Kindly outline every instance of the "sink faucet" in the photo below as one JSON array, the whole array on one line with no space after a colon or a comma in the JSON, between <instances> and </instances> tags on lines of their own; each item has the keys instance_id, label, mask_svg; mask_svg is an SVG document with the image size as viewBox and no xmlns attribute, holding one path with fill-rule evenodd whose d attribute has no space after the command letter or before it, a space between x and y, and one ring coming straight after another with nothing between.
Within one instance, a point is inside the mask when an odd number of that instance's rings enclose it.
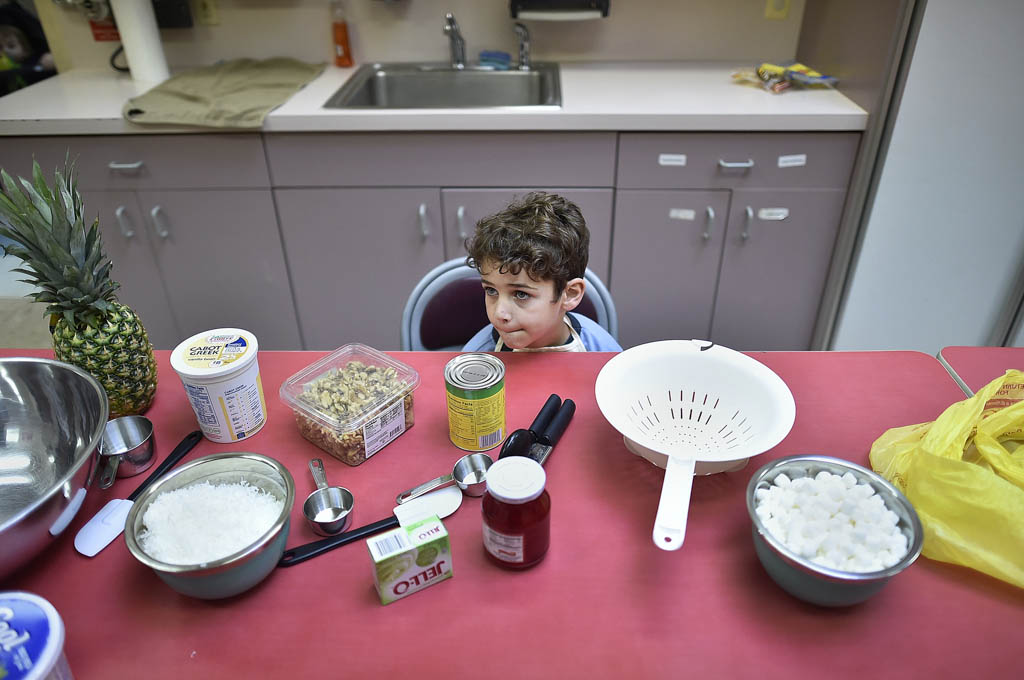
<instances>
[{"instance_id":1,"label":"sink faucet","mask_svg":"<svg viewBox=\"0 0 1024 680\"><path fill-rule=\"evenodd\" d=\"M519 43L519 64L518 69L524 71L529 71L531 67L530 64L530 37L527 28L521 23L516 22L514 27Z\"/></svg>"},{"instance_id":2,"label":"sink faucet","mask_svg":"<svg viewBox=\"0 0 1024 680\"><path fill-rule=\"evenodd\" d=\"M465 66L465 41L460 32L458 24L452 13L447 13L445 17L444 33L449 37L451 60L451 68L458 70L462 70Z\"/></svg>"}]
</instances>

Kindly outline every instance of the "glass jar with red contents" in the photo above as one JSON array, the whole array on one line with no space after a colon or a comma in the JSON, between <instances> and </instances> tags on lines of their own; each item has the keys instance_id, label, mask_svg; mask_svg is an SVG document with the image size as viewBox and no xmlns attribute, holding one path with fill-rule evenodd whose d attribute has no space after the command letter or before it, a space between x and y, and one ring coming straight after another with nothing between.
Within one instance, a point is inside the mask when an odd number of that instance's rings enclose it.
<instances>
[{"instance_id":1,"label":"glass jar with red contents","mask_svg":"<svg viewBox=\"0 0 1024 680\"><path fill-rule=\"evenodd\" d=\"M487 491L482 501L484 549L489 559L500 566L511 569L526 569L540 562L548 550L550 539L550 497L545 489L546 475L542 466L532 459L522 456L511 456L497 460L486 472Z\"/></svg>"}]
</instances>

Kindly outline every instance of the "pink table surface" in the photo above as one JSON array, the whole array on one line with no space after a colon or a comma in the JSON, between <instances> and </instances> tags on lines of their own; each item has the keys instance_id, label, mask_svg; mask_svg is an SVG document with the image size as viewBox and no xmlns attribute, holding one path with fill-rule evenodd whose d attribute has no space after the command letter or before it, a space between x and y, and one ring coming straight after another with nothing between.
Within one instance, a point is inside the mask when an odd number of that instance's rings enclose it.
<instances>
[{"instance_id":1,"label":"pink table surface","mask_svg":"<svg viewBox=\"0 0 1024 680\"><path fill-rule=\"evenodd\" d=\"M225 601L200 601L177 595L129 555L122 538L91 560L73 551L73 535L109 498L127 496L143 478L121 479L106 493L93 488L75 522L46 551L0 587L33 591L52 601L67 623L66 653L76 678L380 677L587 678L653 677L760 678L827 677L1019 677L1024 592L970 570L920 559L866 604L844 609L822 609L791 598L771 581L755 557L744 499L746 482L762 463L788 454L823 453L865 464L871 443L887 428L931 420L963 395L934 358L913 352L754 353L788 383L797 401L797 420L787 439L740 471L695 479L685 546L672 554L655 548L650 537L664 471L629 453L596 406L593 383L608 354L507 356L507 426L526 427L551 391L578 402L578 413L546 465L552 504L552 550L539 566L521 573L503 571L486 561L481 544L480 499L469 498L445 523L451 536L455 577L386 607L378 603L365 544L351 544L296 567L277 570L253 590ZM224 450L249 450L276 457L292 471L300 500L315 487L305 466L310 458L323 456L331 482L349 487L356 495L356 526L388 517L398 492L449 470L461 453L448 440L442 371L448 353L393 353L417 369L423 380L415 395L416 425L360 467L348 467L303 440L275 392L287 377L323 353L260 352L260 366L270 414L266 427L243 446L201 442L187 459ZM165 352L158 352L161 385L151 411L161 460L196 423ZM289 547L314 540L295 503Z\"/></svg>"},{"instance_id":2,"label":"pink table surface","mask_svg":"<svg viewBox=\"0 0 1024 680\"><path fill-rule=\"evenodd\" d=\"M968 394L973 394L1009 369L1024 370L1024 347L996 347L950 346L942 349L937 356L949 372L951 377L969 390Z\"/></svg>"}]
</instances>

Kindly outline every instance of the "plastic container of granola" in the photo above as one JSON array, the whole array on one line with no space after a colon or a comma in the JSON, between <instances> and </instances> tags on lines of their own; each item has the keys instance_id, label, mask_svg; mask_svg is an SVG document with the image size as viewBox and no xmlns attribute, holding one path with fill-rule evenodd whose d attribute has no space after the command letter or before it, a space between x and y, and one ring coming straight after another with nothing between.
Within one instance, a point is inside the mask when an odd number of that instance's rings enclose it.
<instances>
[{"instance_id":1,"label":"plastic container of granola","mask_svg":"<svg viewBox=\"0 0 1024 680\"><path fill-rule=\"evenodd\" d=\"M283 383L279 392L282 400L293 409L300 435L347 465L360 465L414 425L413 392L421 381L416 370L384 353L362 344L354 343L342 347L296 373Z\"/></svg>"}]
</instances>

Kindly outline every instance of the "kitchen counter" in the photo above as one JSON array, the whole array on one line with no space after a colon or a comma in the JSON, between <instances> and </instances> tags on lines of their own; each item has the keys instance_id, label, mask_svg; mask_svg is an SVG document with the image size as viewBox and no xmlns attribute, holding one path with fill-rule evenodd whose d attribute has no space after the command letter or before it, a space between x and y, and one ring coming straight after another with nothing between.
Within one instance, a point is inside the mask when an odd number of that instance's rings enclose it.
<instances>
[{"instance_id":1,"label":"kitchen counter","mask_svg":"<svg viewBox=\"0 0 1024 680\"><path fill-rule=\"evenodd\" d=\"M91 560L73 551L73 535L109 499L130 494L142 478L119 479L108 492L92 488L73 523L44 553L0 586L38 593L53 603L67 624L66 653L75 678L374 677L598 678L699 676L712 678L893 677L1016 677L1019 673L1018 640L1024 621L1024 591L970 570L921 558L868 602L844 610L814 607L793 599L772 582L755 557L743 491L760 465L789 454L823 453L866 465L871 443L888 428L931 420L963 395L935 358L916 352L781 352L751 354L781 375L796 397L797 420L786 439L739 471L695 478L684 547L667 553L652 546L651 533L664 472L628 452L596 406L593 380L611 354L505 355L508 427L526 427L551 391L577 401L578 411L545 466L552 503L552 549L538 566L520 573L504 571L486 561L481 542L480 498L468 498L444 523L451 537L454 578L383 607L374 592L370 558L364 545L347 545L303 564L275 571L255 589L234 598L208 603L178 595L130 556L121 538ZM244 444L220 445L203 440L185 460L221 451L246 450L273 456L289 468L297 485L288 546L316 539L302 519L301 500L315 487L306 467L310 457L324 458L328 479L352 490L356 499L354 524L360 526L389 516L397 492L448 471L462 452L449 443L442 370L452 353L392 353L418 370L422 381L415 394L415 426L359 467L347 467L299 437L291 412L275 395L282 382L322 352L260 352L259 360L269 414L265 428ZM160 461L197 423L163 350L157 353L160 381L151 417ZM0 350L1 355L48 353Z\"/></svg>"},{"instance_id":2,"label":"kitchen counter","mask_svg":"<svg viewBox=\"0 0 1024 680\"><path fill-rule=\"evenodd\" d=\"M329 66L324 73L267 116L263 132L362 131L570 130L769 131L859 131L865 129L868 113L837 90L791 91L776 95L754 87L733 83L729 73L744 64L634 62L626 63L561 63L562 107L558 110L473 109L343 110L322 108L322 104L356 71ZM212 131L208 129L133 124L121 118L123 102L148 90L153 85L136 83L128 75L105 71L70 71L11 94L0 100L0 135L129 134Z\"/></svg>"}]
</instances>

